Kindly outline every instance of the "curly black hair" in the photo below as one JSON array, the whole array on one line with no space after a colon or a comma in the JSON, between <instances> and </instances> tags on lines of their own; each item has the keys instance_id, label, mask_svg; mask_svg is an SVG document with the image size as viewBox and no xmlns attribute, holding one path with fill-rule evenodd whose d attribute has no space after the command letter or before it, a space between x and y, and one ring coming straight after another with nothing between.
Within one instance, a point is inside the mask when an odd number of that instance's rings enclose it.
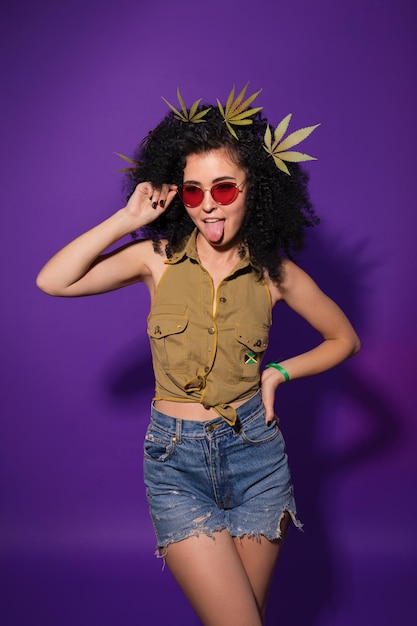
<instances>
[{"instance_id":1,"label":"curly black hair","mask_svg":"<svg viewBox=\"0 0 417 626\"><path fill-rule=\"evenodd\" d=\"M231 135L218 108L213 106L204 117L204 123L180 122L171 111L154 130L149 132L136 151L134 157L138 164L129 175L127 182L129 196L139 182L149 181L157 188L166 183L181 185L187 155L199 154L222 148L226 150L231 160L245 171L248 184L247 209L240 233L242 242L248 245L253 266L261 273L265 268L273 281L280 282L283 255L293 260L303 247L305 229L320 222L313 210L308 191L308 175L297 163L287 163L291 176L279 170L270 156L262 146L267 120L259 112L254 115L252 124L234 127L238 140ZM144 236L152 240L156 250L161 250L160 239L167 239L166 253L169 257L183 246L185 238L190 235L195 226L189 217L179 196L175 196L168 210L152 223L142 229ZM198 110L203 110L211 105L201 105Z\"/></svg>"}]
</instances>

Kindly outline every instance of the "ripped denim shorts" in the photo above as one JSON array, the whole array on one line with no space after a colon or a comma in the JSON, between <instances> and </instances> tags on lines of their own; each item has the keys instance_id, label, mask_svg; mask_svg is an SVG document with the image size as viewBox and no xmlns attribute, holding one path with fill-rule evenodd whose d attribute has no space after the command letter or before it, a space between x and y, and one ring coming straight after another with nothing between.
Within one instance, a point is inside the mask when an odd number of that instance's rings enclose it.
<instances>
[{"instance_id":1,"label":"ripped denim shorts","mask_svg":"<svg viewBox=\"0 0 417 626\"><path fill-rule=\"evenodd\" d=\"M283 436L275 421L268 427L265 422L265 413L260 391L237 409L239 428L232 428L220 417L205 422L179 419L164 414L152 407L151 418L144 442L144 476L150 511L157 539L157 546L160 550L171 543L202 534L213 536L214 532L226 529L232 536L239 537L246 535L258 538L262 535L271 540L278 539L280 535L280 523L284 513L288 512L295 526L302 527L296 516L296 508Z\"/></svg>"}]
</instances>

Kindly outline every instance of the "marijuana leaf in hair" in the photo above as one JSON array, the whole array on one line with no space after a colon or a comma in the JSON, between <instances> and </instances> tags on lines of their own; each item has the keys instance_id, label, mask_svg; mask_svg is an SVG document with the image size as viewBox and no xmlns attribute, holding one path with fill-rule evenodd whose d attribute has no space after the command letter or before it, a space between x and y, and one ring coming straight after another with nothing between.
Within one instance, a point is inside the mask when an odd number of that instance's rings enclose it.
<instances>
[{"instance_id":1,"label":"marijuana leaf in hair","mask_svg":"<svg viewBox=\"0 0 417 626\"><path fill-rule=\"evenodd\" d=\"M272 143L272 132L268 124L264 136L264 148L272 157L277 167L286 174L291 175L284 161L291 162L299 162L313 160L316 158L297 151L288 151L288 149L300 143L312 133L320 124L302 128L292 133L282 140L293 114L289 114L280 122L274 132L274 140Z\"/></svg>"},{"instance_id":2,"label":"marijuana leaf in hair","mask_svg":"<svg viewBox=\"0 0 417 626\"><path fill-rule=\"evenodd\" d=\"M141 163L128 157L120 153L116 152L115 154L127 162L133 165L133 167L130 167L117 170L116 171L120 173L126 173L128 172L133 173L140 164Z\"/></svg>"},{"instance_id":3,"label":"marijuana leaf in hair","mask_svg":"<svg viewBox=\"0 0 417 626\"><path fill-rule=\"evenodd\" d=\"M184 102L180 92L179 88L177 88L177 96L181 109L181 111L178 110L163 97L162 98L165 102L175 114L175 118L184 122L188 122L199 123L207 121L202 119L207 113L211 109L209 108L205 109L197 113L198 106L201 101L201 98L194 102L189 111L187 109Z\"/></svg>"},{"instance_id":4,"label":"marijuana leaf in hair","mask_svg":"<svg viewBox=\"0 0 417 626\"><path fill-rule=\"evenodd\" d=\"M224 108L218 99L217 100L219 110L224 119L229 132L238 140L237 134L230 124L237 125L249 125L253 123L252 119L246 119L262 109L262 107L257 107L246 110L259 94L261 90L258 91L242 102L246 92L249 83L247 83L234 101L235 90L234 86L228 97L226 104Z\"/></svg>"}]
</instances>

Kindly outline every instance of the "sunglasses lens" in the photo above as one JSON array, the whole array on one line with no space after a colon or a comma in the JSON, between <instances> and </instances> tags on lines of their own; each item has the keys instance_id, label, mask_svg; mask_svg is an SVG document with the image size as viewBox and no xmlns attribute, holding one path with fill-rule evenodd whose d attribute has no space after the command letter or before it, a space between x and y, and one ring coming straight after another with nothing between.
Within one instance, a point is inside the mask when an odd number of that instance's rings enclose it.
<instances>
[{"instance_id":1,"label":"sunglasses lens","mask_svg":"<svg viewBox=\"0 0 417 626\"><path fill-rule=\"evenodd\" d=\"M180 194L181 198L185 205L192 208L196 207L202 203L204 196L203 190L199 187L195 185L185 185L180 188Z\"/></svg>"},{"instance_id":2,"label":"sunglasses lens","mask_svg":"<svg viewBox=\"0 0 417 626\"><path fill-rule=\"evenodd\" d=\"M211 188L211 194L213 198L218 204L227 205L233 202L236 198L239 192L236 185L230 182L223 182L215 185Z\"/></svg>"}]
</instances>

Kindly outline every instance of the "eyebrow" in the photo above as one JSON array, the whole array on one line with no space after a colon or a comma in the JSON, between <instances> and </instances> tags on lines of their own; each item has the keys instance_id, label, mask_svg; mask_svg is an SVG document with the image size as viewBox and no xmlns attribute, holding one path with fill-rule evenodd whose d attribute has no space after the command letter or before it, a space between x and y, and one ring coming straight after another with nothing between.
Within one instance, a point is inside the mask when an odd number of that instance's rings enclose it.
<instances>
[{"instance_id":1,"label":"eyebrow","mask_svg":"<svg viewBox=\"0 0 417 626\"><path fill-rule=\"evenodd\" d=\"M213 184L224 181L236 180L236 178L232 176L222 176L224 177L219 177L213 180L212 183ZM187 180L182 183L184 184L193 184L198 186L200 185L201 187L201 182L199 181L191 180Z\"/></svg>"}]
</instances>

